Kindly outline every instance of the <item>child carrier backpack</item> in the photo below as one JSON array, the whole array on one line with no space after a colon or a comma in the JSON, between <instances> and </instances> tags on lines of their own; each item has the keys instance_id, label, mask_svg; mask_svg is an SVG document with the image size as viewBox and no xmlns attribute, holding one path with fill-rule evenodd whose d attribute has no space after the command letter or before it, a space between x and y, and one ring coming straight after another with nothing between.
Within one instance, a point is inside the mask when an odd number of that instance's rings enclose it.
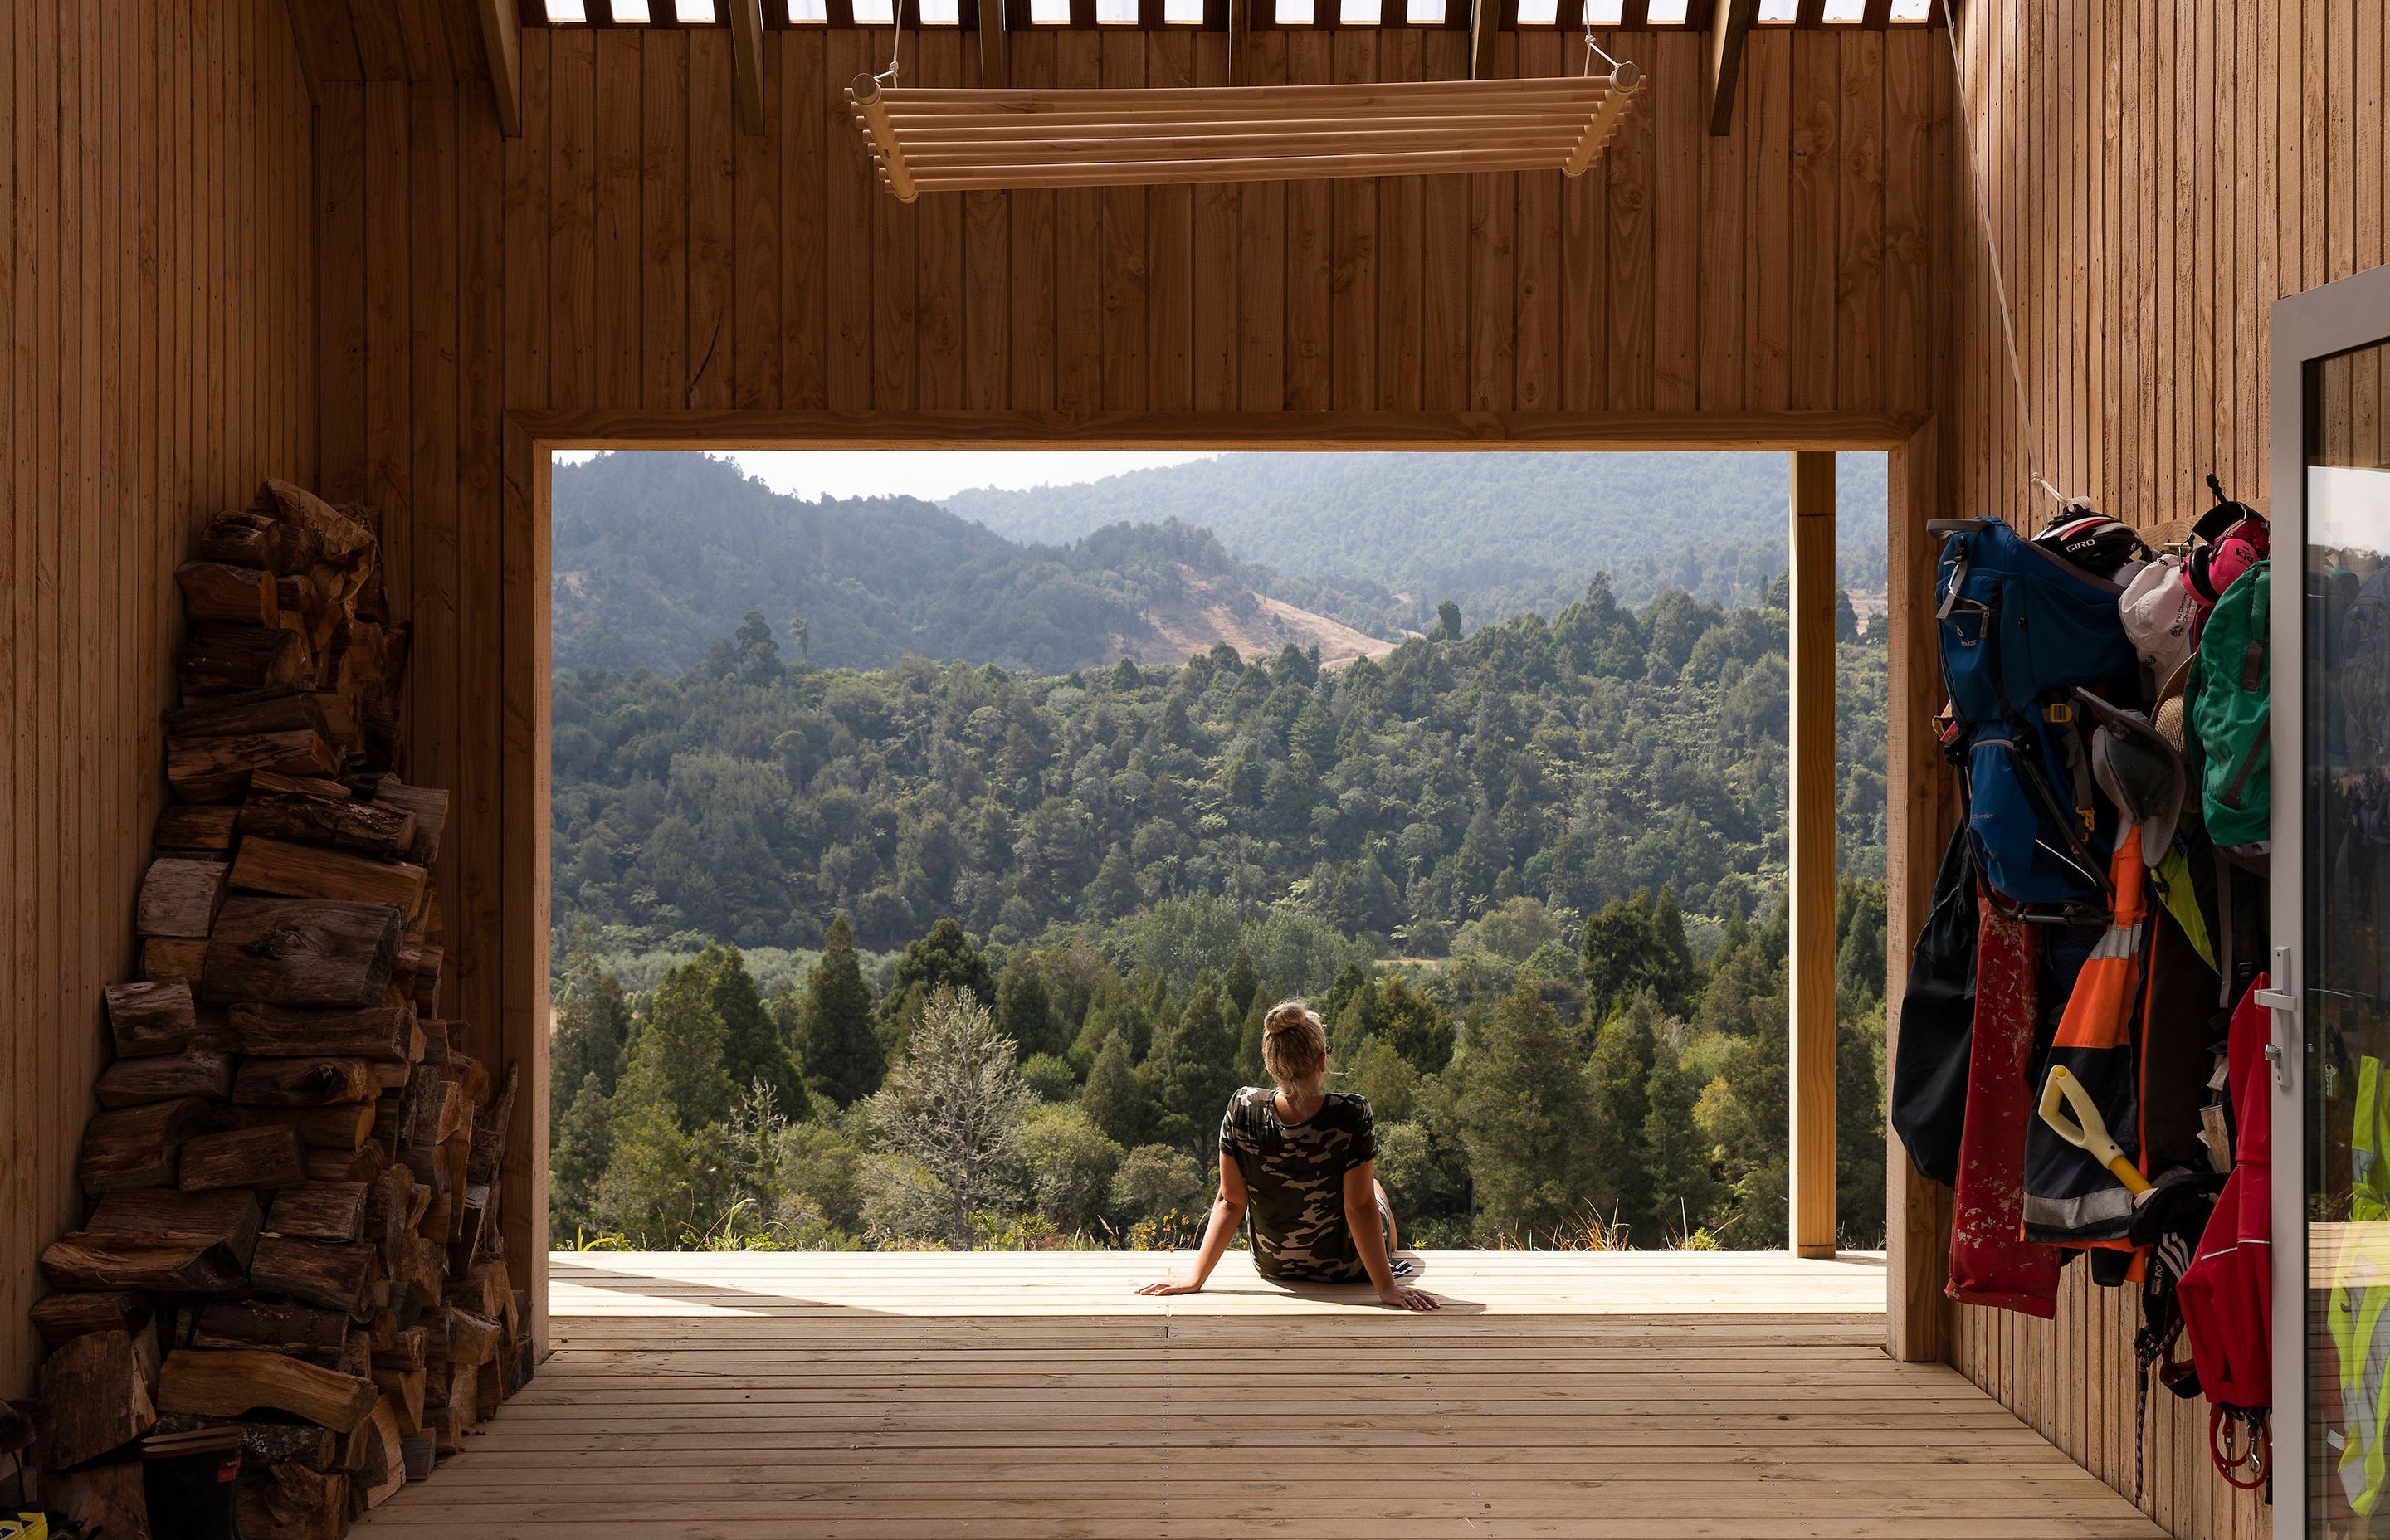
<instances>
[{"instance_id":1,"label":"child carrier backpack","mask_svg":"<svg viewBox=\"0 0 2390 1540\"><path fill-rule=\"evenodd\" d=\"M2220 597L2203 631L2189 710L2203 750L2202 811L2209 838L2219 847L2243 855L2266 853L2270 837L2270 562L2258 561L2235 579Z\"/></svg>"},{"instance_id":2,"label":"child carrier backpack","mask_svg":"<svg viewBox=\"0 0 2390 1540\"><path fill-rule=\"evenodd\" d=\"M2139 660L2118 614L2123 587L2025 540L1998 519L1930 521L1928 531L1945 541L1937 570L1937 634L1951 717L1943 746L1963 778L1971 847L1990 904L2016 919L2071 925L2105 925L2113 900L2108 869L2116 817L2094 790L2085 724L2073 695L2083 687L2124 707L2139 705Z\"/></svg>"}]
</instances>

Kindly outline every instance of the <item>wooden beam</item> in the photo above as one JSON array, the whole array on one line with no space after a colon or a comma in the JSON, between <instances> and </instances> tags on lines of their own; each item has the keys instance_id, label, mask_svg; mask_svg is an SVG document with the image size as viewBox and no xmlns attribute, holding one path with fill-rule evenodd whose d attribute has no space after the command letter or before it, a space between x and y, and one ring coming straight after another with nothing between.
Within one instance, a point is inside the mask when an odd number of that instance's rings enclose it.
<instances>
[{"instance_id":1,"label":"wooden beam","mask_svg":"<svg viewBox=\"0 0 2390 1540\"><path fill-rule=\"evenodd\" d=\"M1792 1045L1790 1057L1792 1246L1802 1257L1831 1257L1836 1252L1835 1129L1836 1031L1836 674L1835 465L1831 453L1796 453L1792 456L1791 667L1790 969Z\"/></svg>"},{"instance_id":2,"label":"wooden beam","mask_svg":"<svg viewBox=\"0 0 2390 1540\"><path fill-rule=\"evenodd\" d=\"M977 10L979 52L981 70L980 86L983 89L1000 89L1009 85L1009 45L1007 0L979 0Z\"/></svg>"},{"instance_id":3,"label":"wooden beam","mask_svg":"<svg viewBox=\"0 0 2390 1540\"><path fill-rule=\"evenodd\" d=\"M1229 84L1245 85L1251 83L1252 6L1258 0L1227 0L1227 15Z\"/></svg>"},{"instance_id":4,"label":"wooden beam","mask_svg":"<svg viewBox=\"0 0 2390 1540\"><path fill-rule=\"evenodd\" d=\"M1744 45L1756 15L1758 0L1715 0L1707 43L1707 71L1708 133L1714 137L1730 135Z\"/></svg>"},{"instance_id":5,"label":"wooden beam","mask_svg":"<svg viewBox=\"0 0 2390 1540\"><path fill-rule=\"evenodd\" d=\"M1497 54L1497 44L1504 0L1472 0L1470 58L1471 78L1475 81L1494 78Z\"/></svg>"},{"instance_id":6,"label":"wooden beam","mask_svg":"<svg viewBox=\"0 0 2390 1540\"><path fill-rule=\"evenodd\" d=\"M490 78L503 136L519 138L522 133L520 72L521 30L518 0L479 0L478 6Z\"/></svg>"},{"instance_id":7,"label":"wooden beam","mask_svg":"<svg viewBox=\"0 0 2390 1540\"><path fill-rule=\"evenodd\" d=\"M1927 535L1927 521L1938 516L1936 426L1928 423L1888 456L1888 638L1887 956L1885 1063L1893 1063L1901 1030L1901 1008L1910 956L1930 910L1940 853L1957 817L1956 778L1943 761L1934 719L1943 697L1934 610L1937 543ZM1887 1354L1901 1362L1942 1362L1948 1351L1951 1307L1944 1293L1949 1242L1951 1191L1918 1173L1902 1143L1886 1129Z\"/></svg>"},{"instance_id":8,"label":"wooden beam","mask_svg":"<svg viewBox=\"0 0 2390 1540\"><path fill-rule=\"evenodd\" d=\"M742 132L751 136L762 136L765 131L761 0L729 0L734 72L734 96Z\"/></svg>"}]
</instances>

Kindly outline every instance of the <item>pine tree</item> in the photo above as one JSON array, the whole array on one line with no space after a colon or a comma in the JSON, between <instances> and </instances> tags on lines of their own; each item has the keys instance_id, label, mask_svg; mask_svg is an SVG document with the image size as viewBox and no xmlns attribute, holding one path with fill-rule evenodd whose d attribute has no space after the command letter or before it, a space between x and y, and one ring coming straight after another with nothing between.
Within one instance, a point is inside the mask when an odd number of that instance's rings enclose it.
<instances>
[{"instance_id":1,"label":"pine tree","mask_svg":"<svg viewBox=\"0 0 2390 1540\"><path fill-rule=\"evenodd\" d=\"M1106 1038L1092 1065L1079 1105L1102 1134L1128 1149L1145 1143L1153 1120L1151 1102L1130 1059L1128 1045L1116 1030Z\"/></svg>"},{"instance_id":2,"label":"pine tree","mask_svg":"<svg viewBox=\"0 0 2390 1540\"><path fill-rule=\"evenodd\" d=\"M585 1079L596 1077L601 1097L612 1094L621 1075L632 1023L631 1012L618 976L604 965L585 923L577 926L566 964L565 985L558 1004L556 1031L551 1044L551 1138L560 1138L563 1119Z\"/></svg>"},{"instance_id":3,"label":"pine tree","mask_svg":"<svg viewBox=\"0 0 2390 1540\"><path fill-rule=\"evenodd\" d=\"M1104 858L1083 898L1083 911L1088 918L1106 922L1125 918L1136 911L1141 896L1135 879L1135 868L1126 844L1115 841Z\"/></svg>"},{"instance_id":4,"label":"pine tree","mask_svg":"<svg viewBox=\"0 0 2390 1540\"><path fill-rule=\"evenodd\" d=\"M1223 982L1223 993L1228 1008L1240 1019L1248 1012L1259 992L1260 984L1250 952L1240 943L1234 955Z\"/></svg>"},{"instance_id":5,"label":"pine tree","mask_svg":"<svg viewBox=\"0 0 2390 1540\"><path fill-rule=\"evenodd\" d=\"M585 1076L559 1122L551 1158L551 1229L559 1241L567 1242L595 1224L598 1188L611 1157L612 1145L609 1099L594 1072Z\"/></svg>"},{"instance_id":6,"label":"pine tree","mask_svg":"<svg viewBox=\"0 0 2390 1540\"><path fill-rule=\"evenodd\" d=\"M1022 1059L1037 1054L1059 1054L1066 1046L1042 977L1034 962L1025 955L1016 956L1005 968L999 985L995 1017L998 1029L1014 1041Z\"/></svg>"},{"instance_id":7,"label":"pine tree","mask_svg":"<svg viewBox=\"0 0 2390 1540\"><path fill-rule=\"evenodd\" d=\"M802 1068L816 1088L840 1106L851 1105L877 1089L883 1072L879 1043L872 1031L870 992L862 976L851 926L843 914L835 917L824 936L822 955L807 974L803 1005L797 1019L795 1044Z\"/></svg>"},{"instance_id":8,"label":"pine tree","mask_svg":"<svg viewBox=\"0 0 2390 1540\"><path fill-rule=\"evenodd\" d=\"M1711 1150L1698 1127L1695 1115L1702 1087L1664 1033L1654 1040L1652 1069L1648 1084L1644 1137L1655 1229L1637 1238L1644 1245L1659 1244L1666 1235L1686 1236L1707 1224L1718 1193Z\"/></svg>"},{"instance_id":9,"label":"pine tree","mask_svg":"<svg viewBox=\"0 0 2390 1540\"><path fill-rule=\"evenodd\" d=\"M632 1044L627 1066L617 1091L618 1136L623 1133L626 1109L659 1109L683 1132L722 1122L727 1115L739 1087L726 1069L728 1032L713 998L713 969L705 956L669 969L651 996Z\"/></svg>"},{"instance_id":10,"label":"pine tree","mask_svg":"<svg viewBox=\"0 0 2390 1540\"><path fill-rule=\"evenodd\" d=\"M977 1212L996 1207L1012 1195L1012 1170L1033 1097L1021 1079L1015 1047L997 1029L988 1010L972 994L943 985L932 995L905 1058L893 1065L871 1106L872 1118L885 1148L917 1161L944 1187L947 1238L957 1250L972 1244Z\"/></svg>"},{"instance_id":11,"label":"pine tree","mask_svg":"<svg viewBox=\"0 0 2390 1540\"><path fill-rule=\"evenodd\" d=\"M1660 1014L1655 997L1647 990L1600 1025L1587 1072L1592 1097L1592 1150L1600 1182L1596 1201L1605 1216L1626 1225L1631 1243L1656 1244L1661 1234L1653 1220L1647 1125L1650 1112L1649 1096Z\"/></svg>"},{"instance_id":12,"label":"pine tree","mask_svg":"<svg viewBox=\"0 0 2390 1540\"><path fill-rule=\"evenodd\" d=\"M806 1091L784 1038L763 1002L739 948L712 945L698 959L708 969L707 1001L724 1026L723 1068L738 1096L759 1084L768 1090L780 1115L798 1122L811 1115Z\"/></svg>"},{"instance_id":13,"label":"pine tree","mask_svg":"<svg viewBox=\"0 0 2390 1540\"><path fill-rule=\"evenodd\" d=\"M1587 1076L1574 1069L1575 1056L1567 1030L1548 1003L1527 987L1503 997L1477 1035L1468 1058L1457 1113L1475 1187L1476 1231L1482 1237L1547 1238L1561 1225L1580 1215L1594 1191L1592 1097Z\"/></svg>"},{"instance_id":14,"label":"pine tree","mask_svg":"<svg viewBox=\"0 0 2390 1540\"><path fill-rule=\"evenodd\" d=\"M1210 1152L1221 1114L1239 1084L1234 1063L1236 1046L1222 1015L1217 986L1207 978L1197 984L1170 1032L1158 1035L1147 1065L1157 1112L1154 1137L1159 1142L1193 1152L1200 1158Z\"/></svg>"}]
</instances>

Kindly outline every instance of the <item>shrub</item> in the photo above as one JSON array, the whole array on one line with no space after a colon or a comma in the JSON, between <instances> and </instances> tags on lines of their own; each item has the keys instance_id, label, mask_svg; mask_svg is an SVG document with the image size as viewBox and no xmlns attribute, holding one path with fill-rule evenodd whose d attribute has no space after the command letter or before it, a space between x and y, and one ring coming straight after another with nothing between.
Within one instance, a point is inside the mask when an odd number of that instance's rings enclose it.
<instances>
[{"instance_id":1,"label":"shrub","mask_svg":"<svg viewBox=\"0 0 2390 1540\"><path fill-rule=\"evenodd\" d=\"M1118 1222L1130 1226L1140 1221L1159 1218L1175 1210L1199 1212L1204 1209L1208 1185L1202 1169L1185 1152L1162 1145L1145 1145L1129 1151L1121 1162L1111 1185L1111 1207Z\"/></svg>"}]
</instances>

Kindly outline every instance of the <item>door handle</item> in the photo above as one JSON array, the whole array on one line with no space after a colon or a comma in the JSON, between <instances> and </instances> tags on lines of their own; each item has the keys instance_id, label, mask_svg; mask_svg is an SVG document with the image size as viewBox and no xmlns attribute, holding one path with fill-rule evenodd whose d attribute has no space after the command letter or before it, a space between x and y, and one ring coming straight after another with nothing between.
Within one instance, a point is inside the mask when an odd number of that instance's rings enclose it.
<instances>
[{"instance_id":1,"label":"door handle","mask_svg":"<svg viewBox=\"0 0 2390 1540\"><path fill-rule=\"evenodd\" d=\"M2272 949L2272 970L2267 987L2253 990L2252 1000L2270 1012L2269 1041L2264 1050L2277 1088L2287 1089L2291 1028L2298 999L2292 980L2293 956L2291 946L2278 945Z\"/></svg>"}]
</instances>

